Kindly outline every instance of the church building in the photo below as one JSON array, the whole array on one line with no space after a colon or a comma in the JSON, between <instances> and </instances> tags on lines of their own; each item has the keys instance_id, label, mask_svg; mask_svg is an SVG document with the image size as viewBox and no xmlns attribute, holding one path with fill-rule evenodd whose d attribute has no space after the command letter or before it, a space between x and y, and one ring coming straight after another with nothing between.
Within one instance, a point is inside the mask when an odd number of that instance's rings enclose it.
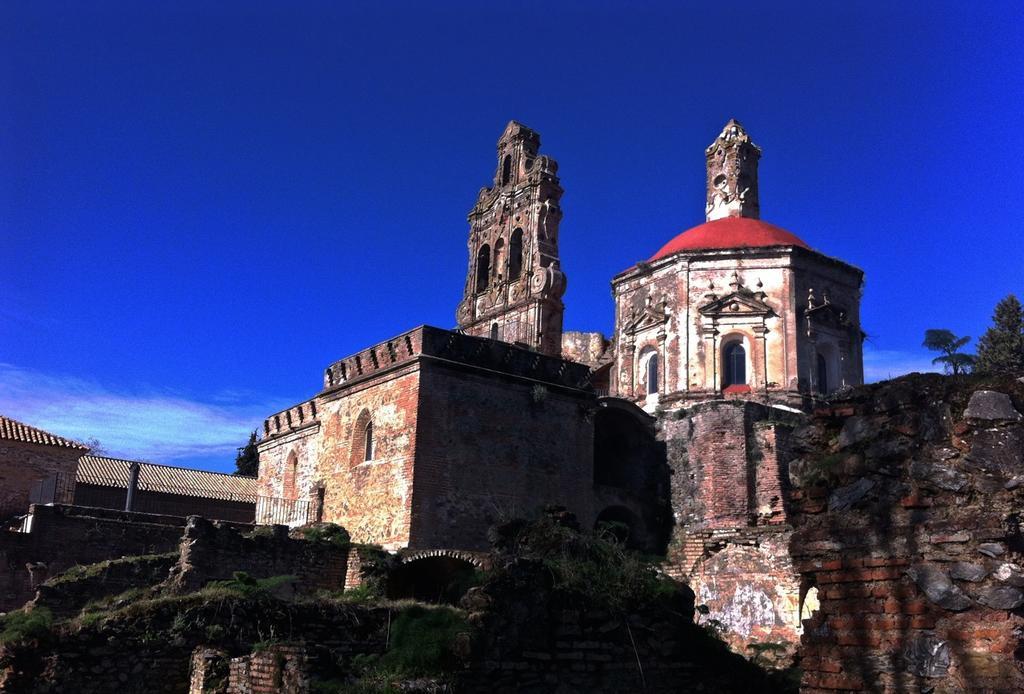
<instances>
[{"instance_id":1,"label":"church building","mask_svg":"<svg viewBox=\"0 0 1024 694\"><path fill-rule=\"evenodd\" d=\"M760 220L757 168L761 152L738 122L731 120L705 153L707 173L706 222L670 239L655 255L612 278L616 330L609 340L597 333L562 333L566 279L558 253L562 189L555 160L540 152L540 134L513 120L500 136L492 185L481 189L469 214L468 265L455 331L422 325L327 366L317 395L266 420L260 454L258 522L332 521L347 527L354 541L380 544L388 549L485 549L487 528L500 520L529 515L545 504L564 505L587 526L613 520L630 527L630 544L649 552L664 552L672 527L683 522L666 458L666 443L655 435L656 416L705 401L740 399L795 412L835 389L861 383L863 374L859 309L863 272L809 248L798 236ZM743 522L761 507L761 517L780 519L776 473L770 501L742 498L743 512L724 511L722 523Z\"/></svg>"},{"instance_id":2,"label":"church building","mask_svg":"<svg viewBox=\"0 0 1024 694\"><path fill-rule=\"evenodd\" d=\"M611 394L637 402L647 409L676 406L717 397L741 397L806 405L809 396L863 383L863 367L859 306L863 281L863 271L813 250L795 234L760 219L758 168L761 151L738 122L732 119L706 151L706 221L674 237L651 257L615 277L612 282L616 314L616 345Z\"/></svg>"}]
</instances>

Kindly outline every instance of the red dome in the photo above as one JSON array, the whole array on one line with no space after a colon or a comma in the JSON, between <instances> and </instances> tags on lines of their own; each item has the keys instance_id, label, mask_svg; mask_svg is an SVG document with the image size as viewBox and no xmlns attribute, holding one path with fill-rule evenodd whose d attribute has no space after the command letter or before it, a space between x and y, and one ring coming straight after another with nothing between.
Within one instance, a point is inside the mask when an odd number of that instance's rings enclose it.
<instances>
[{"instance_id":1,"label":"red dome","mask_svg":"<svg viewBox=\"0 0 1024 694\"><path fill-rule=\"evenodd\" d=\"M781 228L757 219L742 217L726 217L696 226L678 235L661 248L649 261L654 261L681 251L762 247L775 246L796 246L810 248L805 242L795 235Z\"/></svg>"}]
</instances>

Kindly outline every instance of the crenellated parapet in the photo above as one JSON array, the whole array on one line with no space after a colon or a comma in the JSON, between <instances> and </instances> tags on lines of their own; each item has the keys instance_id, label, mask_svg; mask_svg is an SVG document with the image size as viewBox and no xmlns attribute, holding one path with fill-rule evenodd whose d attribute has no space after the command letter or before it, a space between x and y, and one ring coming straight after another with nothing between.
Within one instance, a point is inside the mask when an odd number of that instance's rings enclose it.
<instances>
[{"instance_id":1,"label":"crenellated parapet","mask_svg":"<svg viewBox=\"0 0 1024 694\"><path fill-rule=\"evenodd\" d=\"M325 392L340 389L420 358L430 358L525 378L555 385L579 389L590 389L590 369L585 365L546 355L508 343L429 326L421 326L331 364L325 371L324 382Z\"/></svg>"},{"instance_id":2,"label":"crenellated parapet","mask_svg":"<svg viewBox=\"0 0 1024 694\"><path fill-rule=\"evenodd\" d=\"M264 420L264 438L276 436L307 428L319 423L319 416L315 400L311 400L293 406L270 416Z\"/></svg>"},{"instance_id":3,"label":"crenellated parapet","mask_svg":"<svg viewBox=\"0 0 1024 694\"><path fill-rule=\"evenodd\" d=\"M324 387L325 391L341 387L355 380L359 380L395 366L409 361L421 353L423 327L419 327L380 343L333 363L324 370Z\"/></svg>"}]
</instances>

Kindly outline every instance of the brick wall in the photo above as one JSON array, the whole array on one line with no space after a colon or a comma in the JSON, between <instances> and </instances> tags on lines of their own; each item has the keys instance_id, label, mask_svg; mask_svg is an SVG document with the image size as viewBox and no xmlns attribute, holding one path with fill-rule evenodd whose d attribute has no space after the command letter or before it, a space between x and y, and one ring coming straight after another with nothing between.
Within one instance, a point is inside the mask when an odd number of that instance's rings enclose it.
<instances>
[{"instance_id":1,"label":"brick wall","mask_svg":"<svg viewBox=\"0 0 1024 694\"><path fill-rule=\"evenodd\" d=\"M789 432L799 416L751 402L738 400L708 402L682 411L669 413L662 418L660 436L666 443L668 462L673 471L671 496L678 529L689 532L707 528L730 528L751 525L766 525L786 522L785 494L788 483L788 472L785 461L789 458Z\"/></svg>"},{"instance_id":2,"label":"brick wall","mask_svg":"<svg viewBox=\"0 0 1024 694\"><path fill-rule=\"evenodd\" d=\"M322 484L325 488L323 520L340 524L346 528L355 542L374 543L392 549L405 546L409 541L412 494L412 469L416 453L417 419L420 378L418 363L414 362L344 391L344 397L323 400L321 407L322 425L314 485ZM365 460L363 430L360 418L365 412L373 426L373 452L371 460Z\"/></svg>"},{"instance_id":3,"label":"brick wall","mask_svg":"<svg viewBox=\"0 0 1024 694\"><path fill-rule=\"evenodd\" d=\"M662 417L660 436L666 441L668 462L673 471L671 496L676 520L666 562L668 573L689 583L712 618L723 624L725 640L738 652L751 655L750 646L774 644L773 652L782 663L793 656L802 630L800 618L800 577L788 553L791 528L787 523L788 462L790 430L801 418L748 401L713 401Z\"/></svg>"},{"instance_id":4,"label":"brick wall","mask_svg":"<svg viewBox=\"0 0 1024 694\"><path fill-rule=\"evenodd\" d=\"M308 657L305 646L297 645L276 644L265 649L248 655L231 659L229 679L226 690L227 694L305 694L309 692Z\"/></svg>"},{"instance_id":5,"label":"brick wall","mask_svg":"<svg viewBox=\"0 0 1024 694\"><path fill-rule=\"evenodd\" d=\"M27 443L0 438L0 519L26 513L29 505L29 493L34 483L60 475L67 479L74 480L78 460L87 450L81 449Z\"/></svg>"}]
</instances>

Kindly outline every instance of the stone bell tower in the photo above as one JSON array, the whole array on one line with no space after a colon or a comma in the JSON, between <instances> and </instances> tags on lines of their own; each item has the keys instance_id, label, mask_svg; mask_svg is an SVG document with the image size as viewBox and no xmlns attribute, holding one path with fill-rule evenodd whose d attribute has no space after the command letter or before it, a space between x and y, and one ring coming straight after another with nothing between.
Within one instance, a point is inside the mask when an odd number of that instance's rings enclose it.
<instances>
[{"instance_id":1,"label":"stone bell tower","mask_svg":"<svg viewBox=\"0 0 1024 694\"><path fill-rule=\"evenodd\" d=\"M566 288L566 279L558 260L558 230L562 214L559 203L563 190L559 184L556 161L539 153L540 134L512 120L504 130L497 147L497 167L492 187L482 189L469 216L469 262L464 294L457 311L458 327L468 334L517 344L557 357L561 351L563 308L561 298Z\"/></svg>"},{"instance_id":2,"label":"stone bell tower","mask_svg":"<svg viewBox=\"0 0 1024 694\"><path fill-rule=\"evenodd\" d=\"M706 220L711 221L727 217L744 217L756 219L760 218L757 169L761 151L738 121L731 119L717 138L706 150L707 173L706 192Z\"/></svg>"}]
</instances>

